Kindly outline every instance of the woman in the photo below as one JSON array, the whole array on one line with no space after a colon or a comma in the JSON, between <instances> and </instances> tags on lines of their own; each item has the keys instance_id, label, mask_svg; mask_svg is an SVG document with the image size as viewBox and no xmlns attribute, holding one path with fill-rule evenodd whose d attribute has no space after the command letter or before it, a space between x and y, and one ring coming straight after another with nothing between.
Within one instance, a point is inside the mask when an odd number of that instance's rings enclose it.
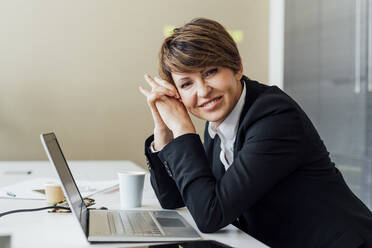
<instances>
[{"instance_id":1,"label":"woman","mask_svg":"<svg viewBox=\"0 0 372 248\"><path fill-rule=\"evenodd\" d=\"M154 134L145 141L145 152L150 170L152 186L163 208L172 209L187 206L201 232L215 232L229 224L234 225L259 240L272 247L372 247L372 213L348 188L341 174L330 159L327 150L311 122L301 108L293 100L277 87L264 85L243 76L241 60L236 44L223 27L217 22L206 19L196 19L174 30L174 34L164 40L159 54L160 78L144 76L152 89L139 88L146 97L155 123ZM196 133L188 112L206 121L204 144Z\"/></svg>"}]
</instances>

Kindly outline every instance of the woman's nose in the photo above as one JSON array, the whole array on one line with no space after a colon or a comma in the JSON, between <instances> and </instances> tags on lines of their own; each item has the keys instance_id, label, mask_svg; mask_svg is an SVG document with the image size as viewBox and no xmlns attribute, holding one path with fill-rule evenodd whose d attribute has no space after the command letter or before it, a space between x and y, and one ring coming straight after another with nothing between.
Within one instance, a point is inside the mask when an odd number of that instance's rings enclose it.
<instances>
[{"instance_id":1,"label":"woman's nose","mask_svg":"<svg viewBox=\"0 0 372 248\"><path fill-rule=\"evenodd\" d=\"M201 97L208 97L208 96L210 93L212 89L207 83L203 82L204 83L200 83L198 87L198 96Z\"/></svg>"}]
</instances>

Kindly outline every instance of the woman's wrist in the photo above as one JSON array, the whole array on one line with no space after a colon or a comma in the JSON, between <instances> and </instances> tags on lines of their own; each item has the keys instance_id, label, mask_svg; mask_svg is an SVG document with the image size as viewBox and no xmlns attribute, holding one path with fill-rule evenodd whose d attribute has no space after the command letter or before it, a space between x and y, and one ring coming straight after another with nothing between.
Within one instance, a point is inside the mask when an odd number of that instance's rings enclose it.
<instances>
[{"instance_id":1,"label":"woman's wrist","mask_svg":"<svg viewBox=\"0 0 372 248\"><path fill-rule=\"evenodd\" d=\"M189 125L187 126L181 127L175 130L173 130L173 134L174 138L176 138L182 135L192 133L194 133L195 135L196 131L193 125Z\"/></svg>"},{"instance_id":2,"label":"woman's wrist","mask_svg":"<svg viewBox=\"0 0 372 248\"><path fill-rule=\"evenodd\" d=\"M171 141L173 140L173 134L171 130L167 128L159 128L155 127L154 130L154 135L153 148L157 151L159 151Z\"/></svg>"}]
</instances>

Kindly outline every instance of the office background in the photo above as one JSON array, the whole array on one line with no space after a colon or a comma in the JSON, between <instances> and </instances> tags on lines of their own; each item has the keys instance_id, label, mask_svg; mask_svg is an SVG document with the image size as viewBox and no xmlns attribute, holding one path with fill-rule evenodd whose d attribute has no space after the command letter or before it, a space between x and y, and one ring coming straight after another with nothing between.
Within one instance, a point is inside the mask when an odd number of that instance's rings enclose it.
<instances>
[{"instance_id":1,"label":"office background","mask_svg":"<svg viewBox=\"0 0 372 248\"><path fill-rule=\"evenodd\" d=\"M147 85L143 79L144 73L157 74L157 54L166 29L173 26L179 26L196 17L205 17L218 20L229 30L239 33L238 46L241 54L246 75L263 83L278 85L298 101L315 125L328 148L333 158L352 190L372 209L372 56L372 14L372 0L274 0L190 1L170 0L150 1L108 0L57 1L39 0L5 0L0 2L0 160L46 160L38 135L42 132L55 131L69 160L131 160L144 167L143 140L153 131L152 119L144 98L138 91L138 85ZM203 134L204 122L193 119L199 133Z\"/></svg>"},{"instance_id":2,"label":"office background","mask_svg":"<svg viewBox=\"0 0 372 248\"><path fill-rule=\"evenodd\" d=\"M169 0L153 1L111 0L107 1L93 0L72 1L24 0L6 0L0 2L0 160L45 160L46 156L42 148L39 137L40 132L55 131L60 140L68 160L108 160L129 159L144 167L143 140L152 133L153 126L152 119L145 100L138 90L139 85L146 85L143 76L146 72L154 76L157 72L157 54L164 36L164 29L168 26L179 26L196 17L205 17L219 20L228 30L236 30L243 32L243 40L238 44L243 60L245 72L248 76L263 82L267 82L268 68L268 26L269 0L200 1L196 0L182 1ZM203 132L204 124L200 121L195 121L199 133Z\"/></svg>"},{"instance_id":3,"label":"office background","mask_svg":"<svg viewBox=\"0 0 372 248\"><path fill-rule=\"evenodd\" d=\"M332 159L340 170L351 188L368 206L372 209L372 66L371 62L372 54L372 16L367 13L372 13L372 0L316 0L312 1L302 0L286 0L285 8L284 71L283 83L285 91L295 98L305 110L313 122L325 143L331 155Z\"/></svg>"}]
</instances>

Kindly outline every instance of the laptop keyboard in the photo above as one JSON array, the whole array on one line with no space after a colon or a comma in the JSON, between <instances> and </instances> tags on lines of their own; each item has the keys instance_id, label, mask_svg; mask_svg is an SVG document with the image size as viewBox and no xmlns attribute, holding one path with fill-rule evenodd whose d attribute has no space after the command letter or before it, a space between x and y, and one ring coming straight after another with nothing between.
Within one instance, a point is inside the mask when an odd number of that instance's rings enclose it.
<instances>
[{"instance_id":1,"label":"laptop keyboard","mask_svg":"<svg viewBox=\"0 0 372 248\"><path fill-rule=\"evenodd\" d=\"M120 234L138 236L163 236L161 232L148 212L144 212L118 211L120 212L114 211L109 211L108 216L110 225L110 229L112 234Z\"/></svg>"}]
</instances>

